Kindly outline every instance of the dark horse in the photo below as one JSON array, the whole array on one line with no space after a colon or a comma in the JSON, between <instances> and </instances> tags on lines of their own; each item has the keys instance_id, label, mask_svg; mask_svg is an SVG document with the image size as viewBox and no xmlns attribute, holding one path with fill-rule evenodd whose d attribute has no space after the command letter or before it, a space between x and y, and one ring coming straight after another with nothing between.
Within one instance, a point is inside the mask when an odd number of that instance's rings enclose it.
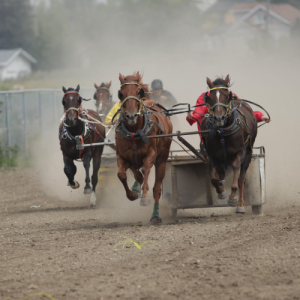
<instances>
[{"instance_id":1,"label":"dark horse","mask_svg":"<svg viewBox=\"0 0 300 300\"><path fill-rule=\"evenodd\" d=\"M153 190L153 195L155 200L153 213L151 219L151 223L157 223L161 222L159 215L159 201L161 194L162 181L165 175L166 162L168 158L171 142L171 138L158 138L148 139L148 137L162 133L172 133L172 124L169 117L164 116L162 109L157 106L155 101L148 100L142 101L148 94L148 86L142 83L142 76L138 73L125 77L119 73L119 78L121 85L119 92L119 98L122 102L121 107L121 112L118 126L116 130L116 147L118 170L118 176L126 191L127 198L132 201L138 199L140 195L142 184L142 193L140 203L143 207L152 203L148 194L149 187L148 184L148 179L151 167L155 164L155 182ZM126 173L127 169L131 169L135 177L136 181L131 190L128 186ZM151 108L152 114L149 114Z\"/></svg>"},{"instance_id":2,"label":"dark horse","mask_svg":"<svg viewBox=\"0 0 300 300\"><path fill-rule=\"evenodd\" d=\"M210 89L210 97L206 93L204 101L208 105L209 117L203 119L202 126L202 130L210 129L210 133L204 135L204 140L209 158L210 165L211 181L219 195L219 199L225 199L226 197L223 181L225 177L225 170L228 164L232 164L234 175L230 194L228 202L229 206L237 207L236 213L245 213L244 204L244 185L247 170L252 157L252 150L257 133L257 121L250 106L246 103L238 100L234 100L232 93L229 89L230 85L230 79L228 74L225 79L218 78L213 82L207 77L207 83ZM237 190L239 186L239 200L237 196Z\"/></svg>"},{"instance_id":3,"label":"dark horse","mask_svg":"<svg viewBox=\"0 0 300 300\"><path fill-rule=\"evenodd\" d=\"M97 110L97 112L98 114L106 116L109 112L113 105L112 98L112 94L110 93L111 81L109 83L105 83L103 82L98 86L95 82L94 86L96 89L96 90L93 97L96 101L95 103Z\"/></svg>"},{"instance_id":4,"label":"dark horse","mask_svg":"<svg viewBox=\"0 0 300 300\"><path fill-rule=\"evenodd\" d=\"M104 140L105 132L105 128L97 122L101 121L101 119L95 111L82 109L81 104L84 99L79 95L79 84L76 89L71 88L67 89L64 86L62 89L64 93L62 101L64 109L64 117L59 128L59 136L61 148L63 154L64 166L64 171L68 179L68 184L73 189L79 188L79 183L73 180L77 170L73 160L82 159L84 167L86 171L86 184L84 188L84 194L92 194L90 198L90 206L95 208L96 200L95 190L98 180L98 171L100 167L101 157L103 150L103 146L86 147L78 151L76 147L82 144L87 144L101 142ZM89 172L90 166L90 162L93 157L93 170L92 181L93 189L91 189Z\"/></svg>"}]
</instances>

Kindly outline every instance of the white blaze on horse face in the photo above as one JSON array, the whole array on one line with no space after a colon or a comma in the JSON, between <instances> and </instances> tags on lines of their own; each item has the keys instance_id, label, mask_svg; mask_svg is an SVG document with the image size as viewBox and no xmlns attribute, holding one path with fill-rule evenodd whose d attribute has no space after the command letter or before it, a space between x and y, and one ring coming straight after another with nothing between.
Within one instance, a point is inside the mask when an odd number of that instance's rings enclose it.
<instances>
[{"instance_id":1,"label":"white blaze on horse face","mask_svg":"<svg viewBox=\"0 0 300 300\"><path fill-rule=\"evenodd\" d=\"M99 108L101 111L103 106L102 102L100 102L99 107Z\"/></svg>"},{"instance_id":2,"label":"white blaze on horse face","mask_svg":"<svg viewBox=\"0 0 300 300\"><path fill-rule=\"evenodd\" d=\"M220 93L218 90L216 94L217 100L218 104L219 103Z\"/></svg>"}]
</instances>

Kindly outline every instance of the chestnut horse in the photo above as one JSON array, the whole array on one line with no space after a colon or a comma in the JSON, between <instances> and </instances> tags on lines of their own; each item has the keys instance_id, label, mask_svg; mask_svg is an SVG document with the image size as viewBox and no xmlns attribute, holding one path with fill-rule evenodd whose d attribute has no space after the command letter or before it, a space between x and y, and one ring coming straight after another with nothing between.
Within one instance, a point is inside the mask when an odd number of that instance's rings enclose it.
<instances>
[{"instance_id":1,"label":"chestnut horse","mask_svg":"<svg viewBox=\"0 0 300 300\"><path fill-rule=\"evenodd\" d=\"M110 93L111 81L109 83L105 83L103 82L98 86L95 82L94 86L96 90L93 97L96 101L95 104L97 111L98 114L106 116L109 112L113 105L112 98L112 94Z\"/></svg>"},{"instance_id":2,"label":"chestnut horse","mask_svg":"<svg viewBox=\"0 0 300 300\"><path fill-rule=\"evenodd\" d=\"M79 188L79 183L73 180L77 170L73 160L82 159L86 174L85 185L84 190L84 194L92 194L90 198L90 207L95 207L96 201L95 189L98 181L98 173L101 161L101 157L103 150L103 146L86 147L78 151L76 146L84 143L87 144L101 142L104 140L105 134L105 128L99 124L94 124L102 120L95 111L82 109L81 104L84 99L79 95L79 84L76 89L71 88L67 89L63 87L64 96L63 97L62 102L64 109L64 116L59 128L59 136L61 148L63 154L64 166L64 171L68 179L68 184L73 189ZM89 172L90 166L90 162L93 157L93 167L92 184L93 188L91 190Z\"/></svg>"},{"instance_id":3,"label":"chestnut horse","mask_svg":"<svg viewBox=\"0 0 300 300\"><path fill-rule=\"evenodd\" d=\"M204 135L204 140L209 158L211 178L211 181L219 195L219 199L225 199L226 195L223 183L225 176L225 170L228 164L232 164L234 175L228 202L229 206L237 207L236 213L245 213L244 204L244 186L247 170L252 157L252 151L257 133L257 121L250 106L245 102L234 99L229 89L230 85L230 79L228 74L225 79L219 78L213 82L207 77L207 83L210 90L210 95L205 94L204 101L208 106L209 116L203 119L202 126L202 130L210 129L210 133ZM237 196L237 190L239 186L239 200Z\"/></svg>"},{"instance_id":4,"label":"chestnut horse","mask_svg":"<svg viewBox=\"0 0 300 300\"><path fill-rule=\"evenodd\" d=\"M147 97L148 86L142 83L142 77L138 72L132 75L125 77L119 73L119 78L121 85L119 92L119 98L122 102L118 127L116 129L116 149L118 169L118 177L124 186L126 193L128 199L132 201L139 198L142 188L142 193L140 203L143 206L150 205L151 201L148 191L149 190L148 179L151 167L155 164L155 183L153 189L153 195L155 200L153 213L150 222L153 224L162 222L159 216L159 201L161 194L162 181L165 175L166 162L168 158L171 144L171 138L158 138L148 139L149 136L156 135L163 133L172 133L172 124L169 117L167 117L163 114L163 110L156 106L157 102L150 100L143 101L143 98ZM127 169L131 169L135 177L136 181L131 190L128 186L126 173ZM152 115L146 108L151 107Z\"/></svg>"}]
</instances>

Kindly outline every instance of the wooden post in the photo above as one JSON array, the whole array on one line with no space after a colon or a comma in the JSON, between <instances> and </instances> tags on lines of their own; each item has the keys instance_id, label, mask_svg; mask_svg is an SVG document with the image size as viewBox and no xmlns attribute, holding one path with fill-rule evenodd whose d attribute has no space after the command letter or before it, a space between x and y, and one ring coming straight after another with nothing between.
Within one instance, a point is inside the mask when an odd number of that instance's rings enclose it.
<instances>
[{"instance_id":1,"label":"wooden post","mask_svg":"<svg viewBox=\"0 0 300 300\"><path fill-rule=\"evenodd\" d=\"M10 147L11 145L11 140L10 123L10 111L8 97L9 97L7 92L5 95L5 102L6 118L6 125L7 141L7 147Z\"/></svg>"},{"instance_id":2,"label":"wooden post","mask_svg":"<svg viewBox=\"0 0 300 300\"><path fill-rule=\"evenodd\" d=\"M22 95L22 102L23 114L23 118L24 138L25 154L27 158L28 156L28 148L27 131L27 124L26 107L26 103L25 92L23 92Z\"/></svg>"}]
</instances>

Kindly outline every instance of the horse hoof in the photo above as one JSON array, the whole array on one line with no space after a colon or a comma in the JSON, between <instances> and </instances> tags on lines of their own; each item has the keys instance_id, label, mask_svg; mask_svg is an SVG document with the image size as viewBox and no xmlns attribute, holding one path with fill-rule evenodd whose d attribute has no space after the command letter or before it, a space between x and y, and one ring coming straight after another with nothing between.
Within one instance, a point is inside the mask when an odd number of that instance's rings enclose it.
<instances>
[{"instance_id":1,"label":"horse hoof","mask_svg":"<svg viewBox=\"0 0 300 300\"><path fill-rule=\"evenodd\" d=\"M92 189L90 188L86 189L85 188L83 193L86 195L87 194L91 194L92 193Z\"/></svg>"},{"instance_id":2,"label":"horse hoof","mask_svg":"<svg viewBox=\"0 0 300 300\"><path fill-rule=\"evenodd\" d=\"M136 180L131 189L131 190L137 192L139 195L141 192L141 184L137 181Z\"/></svg>"},{"instance_id":3,"label":"horse hoof","mask_svg":"<svg viewBox=\"0 0 300 300\"><path fill-rule=\"evenodd\" d=\"M235 213L245 214L245 208L243 207L237 207Z\"/></svg>"},{"instance_id":4,"label":"horse hoof","mask_svg":"<svg viewBox=\"0 0 300 300\"><path fill-rule=\"evenodd\" d=\"M76 189L80 187L80 184L76 181L75 180L75 185L70 185L72 189Z\"/></svg>"},{"instance_id":5,"label":"horse hoof","mask_svg":"<svg viewBox=\"0 0 300 300\"><path fill-rule=\"evenodd\" d=\"M228 206L235 207L237 206L238 202L238 200L233 200L229 199L228 202Z\"/></svg>"},{"instance_id":6,"label":"horse hoof","mask_svg":"<svg viewBox=\"0 0 300 300\"><path fill-rule=\"evenodd\" d=\"M219 194L218 195L218 199L219 199L223 200L227 198L227 194L225 190L224 192L223 192Z\"/></svg>"},{"instance_id":7,"label":"horse hoof","mask_svg":"<svg viewBox=\"0 0 300 300\"><path fill-rule=\"evenodd\" d=\"M149 198L141 198L140 201L140 206L149 206L151 203L151 199Z\"/></svg>"},{"instance_id":8,"label":"horse hoof","mask_svg":"<svg viewBox=\"0 0 300 300\"><path fill-rule=\"evenodd\" d=\"M140 194L138 192L134 191L132 191L133 195L127 195L127 198L132 201L136 200L140 198Z\"/></svg>"},{"instance_id":9,"label":"horse hoof","mask_svg":"<svg viewBox=\"0 0 300 300\"><path fill-rule=\"evenodd\" d=\"M96 197L95 192L92 192L92 194L90 198L90 208L95 208L96 206L96 199L97 201Z\"/></svg>"},{"instance_id":10,"label":"horse hoof","mask_svg":"<svg viewBox=\"0 0 300 300\"><path fill-rule=\"evenodd\" d=\"M150 220L150 222L152 225L156 225L162 223L162 222L161 218L157 216L153 216Z\"/></svg>"}]
</instances>

